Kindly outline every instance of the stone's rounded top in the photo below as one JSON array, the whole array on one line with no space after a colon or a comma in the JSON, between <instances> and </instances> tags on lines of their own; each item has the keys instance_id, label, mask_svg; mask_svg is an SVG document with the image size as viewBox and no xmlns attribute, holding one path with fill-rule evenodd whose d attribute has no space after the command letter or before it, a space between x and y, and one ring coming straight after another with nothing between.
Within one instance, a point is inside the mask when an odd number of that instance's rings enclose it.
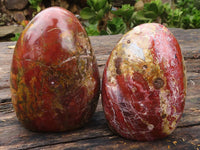
<instances>
[{"instance_id":1,"label":"stone's rounded top","mask_svg":"<svg viewBox=\"0 0 200 150\"><path fill-rule=\"evenodd\" d=\"M16 45L28 47L25 49L16 49L16 51L19 51L19 56L23 55L23 58L27 59L44 61L46 64L51 64L52 62L60 64L60 59L65 57L68 61L68 57L72 57L71 59L80 54L86 53L89 54L93 54L89 40L89 39L85 30L77 18L71 12L60 7L51 7L44 10L39 13L31 20L22 33ZM24 52L26 54L24 57ZM32 49L36 49L33 51Z\"/></svg>"},{"instance_id":2,"label":"stone's rounded top","mask_svg":"<svg viewBox=\"0 0 200 150\"><path fill-rule=\"evenodd\" d=\"M22 10L27 6L28 2L28 0L5 0L5 5L7 9L12 10Z\"/></svg>"}]
</instances>

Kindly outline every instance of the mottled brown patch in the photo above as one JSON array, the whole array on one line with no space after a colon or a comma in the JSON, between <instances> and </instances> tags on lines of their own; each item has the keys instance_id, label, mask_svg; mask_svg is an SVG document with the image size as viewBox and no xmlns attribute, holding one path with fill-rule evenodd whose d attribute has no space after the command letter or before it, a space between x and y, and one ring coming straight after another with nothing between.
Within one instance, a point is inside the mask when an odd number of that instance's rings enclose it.
<instances>
[{"instance_id":1,"label":"mottled brown patch","mask_svg":"<svg viewBox=\"0 0 200 150\"><path fill-rule=\"evenodd\" d=\"M159 89L163 87L164 86L164 82L163 79L162 79L159 77L155 79L153 83L153 84L155 88L155 89Z\"/></svg>"},{"instance_id":2,"label":"mottled brown patch","mask_svg":"<svg viewBox=\"0 0 200 150\"><path fill-rule=\"evenodd\" d=\"M121 57L117 57L115 60L115 63L116 73L120 75L121 73L120 64L121 66L122 58Z\"/></svg>"}]
</instances>

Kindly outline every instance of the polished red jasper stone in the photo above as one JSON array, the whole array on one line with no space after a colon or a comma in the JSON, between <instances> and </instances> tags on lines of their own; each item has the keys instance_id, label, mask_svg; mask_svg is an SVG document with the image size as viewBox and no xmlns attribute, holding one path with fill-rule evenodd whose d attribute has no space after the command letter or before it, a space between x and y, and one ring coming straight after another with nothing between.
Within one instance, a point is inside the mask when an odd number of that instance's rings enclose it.
<instances>
[{"instance_id":1,"label":"polished red jasper stone","mask_svg":"<svg viewBox=\"0 0 200 150\"><path fill-rule=\"evenodd\" d=\"M159 24L149 23L137 26L123 36L111 53L104 70L102 85L102 100L105 116L111 129L123 137L134 140L150 141L153 140L163 138L172 133L181 117L184 109L186 90L186 81L184 61L181 52L181 50L177 41L170 31L165 27Z\"/></svg>"},{"instance_id":2,"label":"polished red jasper stone","mask_svg":"<svg viewBox=\"0 0 200 150\"><path fill-rule=\"evenodd\" d=\"M17 43L14 51L11 72L11 88L13 105L19 120L26 128L36 131L60 131L71 130L83 126L90 119L96 108L99 96L100 82L98 68L94 54L88 37L84 29L77 18L70 12L64 9L57 7L52 7L47 9L46 9L35 16L22 33Z\"/></svg>"}]
</instances>

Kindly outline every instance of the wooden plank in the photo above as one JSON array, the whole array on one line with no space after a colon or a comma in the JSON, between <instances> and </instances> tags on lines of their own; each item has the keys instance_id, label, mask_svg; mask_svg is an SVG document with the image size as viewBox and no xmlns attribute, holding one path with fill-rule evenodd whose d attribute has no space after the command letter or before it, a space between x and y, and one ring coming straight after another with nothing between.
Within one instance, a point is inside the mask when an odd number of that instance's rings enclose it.
<instances>
[{"instance_id":1,"label":"wooden plank","mask_svg":"<svg viewBox=\"0 0 200 150\"><path fill-rule=\"evenodd\" d=\"M200 145L200 97L200 69L199 65L200 59L200 30L192 30L170 29L178 40L182 49L183 55L186 61L187 77L188 84L186 102L184 113L178 126L178 127L173 134L165 139L153 142L139 142L127 140L115 135L108 129L100 100L96 111L90 122L81 129L69 132L55 133L38 133L29 131L22 127L18 121L13 110L10 97L9 80L10 66L12 58L13 50L8 48L8 46L13 46L16 42L6 42L0 43L0 149L25 149L29 148L42 149L65 149L63 148L72 149L124 149L128 149L132 148L139 149L149 149L149 147L156 149L198 149ZM121 37L123 35L114 35L110 36L102 36L90 37L92 45L96 55L101 77L102 77L103 70L107 59L114 46Z\"/></svg>"},{"instance_id":2,"label":"wooden plank","mask_svg":"<svg viewBox=\"0 0 200 150\"><path fill-rule=\"evenodd\" d=\"M5 99L10 99L10 93L9 84L10 70L10 66L12 59L13 52L14 50L7 47L15 45L16 42L1 42L0 45L0 103Z\"/></svg>"},{"instance_id":3,"label":"wooden plank","mask_svg":"<svg viewBox=\"0 0 200 150\"><path fill-rule=\"evenodd\" d=\"M89 139L76 141L68 143L64 143L42 147L43 150L44 149L50 149L54 150L61 149L97 149L101 150L104 149L119 149L128 150L132 149L147 150L151 149L154 150L168 150L166 149L175 150L179 149L182 150L190 150L195 149L193 150L198 150L200 147L199 138L200 140L200 134L198 133L200 129L200 126L195 126L193 127L189 127L184 130L180 129L178 129L171 135L167 138L162 140L160 140L153 142L140 142L127 140L117 136L105 136ZM39 150L41 147L35 147L34 150Z\"/></svg>"},{"instance_id":4,"label":"wooden plank","mask_svg":"<svg viewBox=\"0 0 200 150\"><path fill-rule=\"evenodd\" d=\"M97 112L96 112L91 121L83 128L75 131L59 133L38 133L29 131L22 127L19 123L14 113L10 113L9 115L5 115L4 117L1 117L0 126L0 148L4 149L6 147L10 149L15 148L23 149L53 145L60 145L64 144L66 147L65 143L71 143L83 141L87 143L92 139L96 139L100 138L101 139L105 137L109 139L113 139L113 134L108 128L106 124L106 122L104 118L103 111L99 111ZM190 121L188 126L179 126L172 135L167 138L163 140L160 141L163 146L169 143L166 141L180 141L180 137L186 139L194 140L195 142L195 139L200 139L200 131L200 125L199 123L195 124L192 125ZM126 142L126 140L119 137L115 137L115 139ZM192 115L194 110L190 110ZM186 120L183 118L181 122L183 125L183 120ZM101 144L105 143L100 141L99 140L100 144ZM181 143L185 145L186 147L187 143ZM199 117L199 113L197 117L198 119ZM156 146L157 144L153 145ZM84 147L81 148L84 149ZM138 144L137 142L136 145Z\"/></svg>"},{"instance_id":5,"label":"wooden plank","mask_svg":"<svg viewBox=\"0 0 200 150\"><path fill-rule=\"evenodd\" d=\"M105 121L103 117L103 112L102 111L95 113L95 114L90 122L83 128L75 131L58 133L42 133L32 132L28 130L27 130L21 126L13 113L11 114L13 115L7 115L2 118L5 120L0 119L1 125L4 120L4 124L0 126L0 150L2 147L2 150L5 146L9 146L6 148L16 148L23 149L32 148L36 146L39 147L47 145L69 142L86 139L94 138L102 136L107 136L112 134L107 127Z\"/></svg>"},{"instance_id":6,"label":"wooden plank","mask_svg":"<svg viewBox=\"0 0 200 150\"><path fill-rule=\"evenodd\" d=\"M199 132L200 130L200 126L192 126L181 128L177 128L174 133L173 133L168 137L164 139L153 142L140 142L127 140L122 138L118 136L114 136L109 130L105 123L100 123L100 121L94 122L97 120L91 120L90 124L86 127L77 131L60 133L34 133L24 129L24 128L16 126L12 127L8 126L8 127L4 129L5 135L1 136L1 142L2 138L9 138L9 140L7 139L7 144L0 142L0 149L28 149L26 148L47 149L51 148L58 149L64 148L79 149L88 149L86 148L93 149L91 148L100 149L115 148L122 149L137 148L144 149L149 149L150 146L153 149L178 149L176 148L183 149L188 149L188 150L200 148L200 141L199 143L200 136ZM7 130L12 131L12 133L9 137L5 136L11 133L6 131ZM99 116L94 116L93 119L97 117ZM19 131L13 131L17 129Z\"/></svg>"}]
</instances>

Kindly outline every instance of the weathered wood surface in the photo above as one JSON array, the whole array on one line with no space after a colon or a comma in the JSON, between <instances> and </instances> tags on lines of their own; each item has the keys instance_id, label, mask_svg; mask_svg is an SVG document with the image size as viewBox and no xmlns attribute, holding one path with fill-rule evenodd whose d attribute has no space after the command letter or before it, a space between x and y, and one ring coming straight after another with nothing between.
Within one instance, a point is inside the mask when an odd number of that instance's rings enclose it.
<instances>
[{"instance_id":1,"label":"weathered wood surface","mask_svg":"<svg viewBox=\"0 0 200 150\"><path fill-rule=\"evenodd\" d=\"M143 150L148 149L160 150L171 149L178 150L176 149L185 150L200 150L200 29L190 30L174 29L170 29L174 34L181 46L183 55L185 59L187 71L188 83L186 102L184 113L176 130L168 137L164 139L152 142L141 142L126 140L112 133L107 126L104 116L100 100L96 111L91 121L81 129L69 132L57 133L38 133L29 131L23 128L16 118L11 102L9 84L9 77L11 60L12 60L13 49L9 49L9 46L15 45L15 42L4 42L0 43L0 149L4 150L5 149L139 149ZM114 46L122 35L115 35L113 36L104 36L90 37L93 48L95 51L101 76L107 59Z\"/></svg>"}]
</instances>

